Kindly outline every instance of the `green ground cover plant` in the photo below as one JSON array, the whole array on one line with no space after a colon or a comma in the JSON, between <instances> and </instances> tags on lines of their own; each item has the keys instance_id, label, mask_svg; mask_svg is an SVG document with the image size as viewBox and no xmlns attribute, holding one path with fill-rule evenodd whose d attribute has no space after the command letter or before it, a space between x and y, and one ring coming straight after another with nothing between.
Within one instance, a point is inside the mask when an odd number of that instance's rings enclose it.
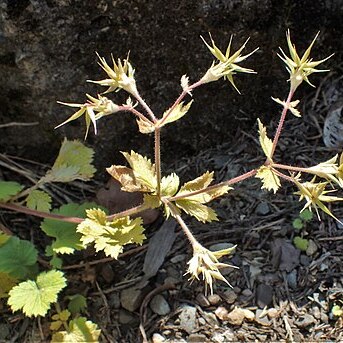
<instances>
[{"instance_id":1,"label":"green ground cover plant","mask_svg":"<svg viewBox=\"0 0 343 343\"><path fill-rule=\"evenodd\" d=\"M343 200L343 198L330 194L343 187L343 155L337 155L326 161L306 168L282 164L274 158L287 114L302 117L297 107L299 100L294 100L295 92L304 81L311 85L308 77L314 73L328 71L316 68L333 55L315 62L310 56L317 34L303 55L299 55L287 31L288 56L281 48L279 56L285 65L289 74L289 90L286 100L271 98L282 107L280 120L273 139L269 138L265 125L258 119L258 135L265 162L261 165L233 178L218 183L214 183L214 173L209 171L183 184L176 172L165 176L161 168L161 134L174 122L181 119L191 110L193 91L200 86L223 79L228 81L238 93L234 80L238 73L256 73L240 65L258 49L243 55L248 40L236 51L232 51L232 38L224 53L218 48L210 35L210 43L201 37L214 59L210 67L198 81L191 83L186 74L181 77L182 92L172 105L160 116L156 115L139 93L135 78L135 71L128 58L123 60L111 58L111 64L98 54L99 64L105 74L105 78L98 81L89 81L108 88L96 97L86 94L87 100L83 103L60 103L77 110L57 128L83 116L86 124L86 139L91 125L97 135L97 122L104 117L119 115L123 112L129 112L135 117L139 131L144 135L153 135L155 140L153 161L134 151L122 153L128 165L111 165L106 171L121 184L121 189L127 192L142 192L144 201L140 205L118 213L111 213L94 203L66 204L58 208L52 208L53 199L43 188L48 183L64 183L76 180L89 181L96 171L92 164L94 151L79 141L64 140L55 162L51 168L39 181L29 188L12 181L0 181L0 207L44 218L39 228L52 239L52 244L46 247L44 260L49 260L48 269L42 270L38 263L38 250L32 243L4 233L0 233L0 297L5 298L12 311L21 311L28 317L47 316L50 309L52 342L96 342L100 334L98 327L83 315L87 300L79 294L58 301L62 291L67 285L67 278L61 270L64 255L68 255L91 246L116 260L127 244L142 244L145 239L143 221L138 214L147 209L161 208L166 218L171 217L175 218L189 241L193 251L186 273L191 281L203 279L206 292L213 293L214 281L219 280L230 286L229 280L225 279L220 270L225 267L236 267L219 261L222 257L232 255L236 247L217 251L210 251L199 242L188 227L184 217L190 216L203 223L219 220L216 213L208 204L213 200L229 194L235 184L253 177L260 179L262 189L276 193L285 181L293 184L300 201L305 202L300 218L293 227L298 228L310 218L304 214L314 211L320 220L320 211L338 220L325 204ZM117 104L106 96L121 90L127 92L129 96L125 104Z\"/></svg>"}]
</instances>

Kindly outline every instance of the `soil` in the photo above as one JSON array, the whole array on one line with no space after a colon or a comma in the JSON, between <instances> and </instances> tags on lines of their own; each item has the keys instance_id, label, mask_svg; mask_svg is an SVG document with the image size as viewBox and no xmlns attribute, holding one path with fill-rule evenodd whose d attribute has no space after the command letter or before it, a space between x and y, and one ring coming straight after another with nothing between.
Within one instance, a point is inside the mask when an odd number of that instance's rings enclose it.
<instances>
[{"instance_id":1,"label":"soil","mask_svg":"<svg viewBox=\"0 0 343 343\"><path fill-rule=\"evenodd\" d=\"M287 90L286 75L276 55L280 45L285 48L285 30L289 28L301 52L319 29L321 33L315 49L316 60L333 52L337 54L326 64L333 72L313 76L314 90L305 85L298 92L303 118L289 116L276 155L277 160L294 165L312 165L331 158L336 152L324 147L321 136L324 120L332 104L328 90L342 74L342 1L219 1L180 1L177 7L168 1L137 2L121 1L100 1L95 15L92 1L75 1L75 6L68 8L68 1L6 1L1 5L0 32L5 42L0 48L0 74L6 82L1 85L1 125L14 124L0 128L0 179L25 181L24 171L35 177L43 174L55 156L62 138L83 138L79 122L57 131L52 131L70 112L58 112L54 103L58 100L77 102L90 89L80 85L80 81L99 76L94 58L87 56L95 50L109 54L113 45L123 57L129 45L145 98L157 112L163 112L178 94L180 76L186 73L193 79L198 78L211 62L197 37L210 31L223 48L230 34L235 33L235 48L251 35L247 51L261 47L246 66L255 69L259 74L237 77L237 84L243 95L237 95L225 81L209 85L195 92L192 113L166 133L162 140L163 172L175 171L184 182L213 169L217 182L232 177L264 163L257 138L256 118L260 117L272 134L278 122L278 107L270 100L270 96L283 98ZM225 276L233 287L217 282L213 296L205 296L202 282L190 283L184 275L191 252L189 243L178 227L164 220L162 214L146 228L148 238L141 247L129 246L117 261L89 251L64 259L64 267L70 286L69 291L87 296L87 316L102 329L101 342L142 342L144 337L153 342L338 341L343 341L343 319L332 316L332 307L343 299L342 226L330 217L314 218L298 233L292 225L303 205L294 194L294 188L286 183L275 195L260 190L260 180L254 179L237 185L230 195L212 204L221 221L205 225L186 219L196 237L206 247L227 243L238 244L233 257L224 261L240 268L227 270ZM118 151L136 150L143 154L151 154L153 142L141 139L134 123L123 117L112 127L106 123L99 125L101 135L89 139L86 143L96 149L95 163L99 171L94 181L86 184L74 183L51 188L56 207L64 202L94 199L99 190L103 190L108 177L101 170L120 159ZM5 301L0 301L0 341L23 342L43 342L49 339L49 318L29 319L9 310ZM48 240L38 229L40 220L4 210L0 210L0 227L36 244L43 253ZM311 241L311 249L302 253L291 243L297 234ZM161 266L154 265L148 252L156 248L156 235L158 244L165 244L165 254L158 255ZM343 206L333 205L332 210L339 219L343 218ZM23 122L39 122L39 126L20 126ZM65 23L54 25L59 16Z\"/></svg>"}]
</instances>

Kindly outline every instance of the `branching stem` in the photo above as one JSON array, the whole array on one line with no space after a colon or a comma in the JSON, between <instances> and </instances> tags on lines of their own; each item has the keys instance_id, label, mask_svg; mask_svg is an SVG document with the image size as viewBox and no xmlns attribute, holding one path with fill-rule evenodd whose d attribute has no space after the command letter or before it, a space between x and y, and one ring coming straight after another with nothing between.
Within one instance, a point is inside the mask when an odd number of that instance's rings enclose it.
<instances>
[{"instance_id":1,"label":"branching stem","mask_svg":"<svg viewBox=\"0 0 343 343\"><path fill-rule=\"evenodd\" d=\"M288 109L294 93L294 91L291 87L285 104L283 109L279 123L277 129L276 133L274 137L272 149L271 154L271 158L273 157L280 135L281 134L284 123Z\"/></svg>"},{"instance_id":2,"label":"branching stem","mask_svg":"<svg viewBox=\"0 0 343 343\"><path fill-rule=\"evenodd\" d=\"M185 90L181 93L174 103L169 109L167 114L161 119L159 125L162 126L174 109L183 99L187 94L196 88L200 86L204 83L202 80L200 80L191 85Z\"/></svg>"},{"instance_id":3,"label":"branching stem","mask_svg":"<svg viewBox=\"0 0 343 343\"><path fill-rule=\"evenodd\" d=\"M164 200L165 203L169 208L170 209L173 216L177 220L185 234L189 240L193 248L196 244L200 244L198 242L178 212L177 209L174 204L167 200Z\"/></svg>"},{"instance_id":4,"label":"branching stem","mask_svg":"<svg viewBox=\"0 0 343 343\"><path fill-rule=\"evenodd\" d=\"M150 117L155 124L157 121L157 120L153 112L149 106L146 103L137 91L134 95L139 103L140 103L147 112Z\"/></svg>"},{"instance_id":5,"label":"branching stem","mask_svg":"<svg viewBox=\"0 0 343 343\"><path fill-rule=\"evenodd\" d=\"M161 191L161 154L160 147L161 145L160 138L161 129L159 128L155 128L154 134L155 138L155 144L154 148L155 156L155 166L157 182L157 196L160 197Z\"/></svg>"},{"instance_id":6,"label":"branching stem","mask_svg":"<svg viewBox=\"0 0 343 343\"><path fill-rule=\"evenodd\" d=\"M236 183L240 182L254 176L257 172L257 171L258 170L254 169L252 170L232 179L224 181L214 185L195 191L186 193L182 195L176 196L169 198L169 201L173 201L182 199L197 195L206 192L214 190L226 185L232 185Z\"/></svg>"}]
</instances>

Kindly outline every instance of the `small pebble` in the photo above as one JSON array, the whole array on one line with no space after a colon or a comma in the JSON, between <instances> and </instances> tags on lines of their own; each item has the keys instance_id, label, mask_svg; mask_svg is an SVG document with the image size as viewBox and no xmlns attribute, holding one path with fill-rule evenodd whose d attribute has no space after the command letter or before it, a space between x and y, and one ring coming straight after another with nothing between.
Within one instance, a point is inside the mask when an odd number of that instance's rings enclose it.
<instances>
[{"instance_id":1,"label":"small pebble","mask_svg":"<svg viewBox=\"0 0 343 343\"><path fill-rule=\"evenodd\" d=\"M219 325L219 323L214 313L210 312L204 312L203 315L204 318L209 325L213 327Z\"/></svg>"},{"instance_id":2,"label":"small pebble","mask_svg":"<svg viewBox=\"0 0 343 343\"><path fill-rule=\"evenodd\" d=\"M242 295L246 297L248 297L252 296L253 293L252 292L250 289L245 289L242 291Z\"/></svg>"},{"instance_id":3,"label":"small pebble","mask_svg":"<svg viewBox=\"0 0 343 343\"><path fill-rule=\"evenodd\" d=\"M329 318L327 314L326 313L322 311L321 314L320 318L322 322L327 324L329 322Z\"/></svg>"},{"instance_id":4,"label":"small pebble","mask_svg":"<svg viewBox=\"0 0 343 343\"><path fill-rule=\"evenodd\" d=\"M209 301L211 305L216 305L221 302L221 297L217 294L212 294L208 296L208 301Z\"/></svg>"},{"instance_id":5,"label":"small pebble","mask_svg":"<svg viewBox=\"0 0 343 343\"><path fill-rule=\"evenodd\" d=\"M300 256L300 262L303 266L307 267L311 262L312 259L309 256L302 254Z\"/></svg>"},{"instance_id":6,"label":"small pebble","mask_svg":"<svg viewBox=\"0 0 343 343\"><path fill-rule=\"evenodd\" d=\"M228 313L227 317L226 315L226 319L230 324L234 325L238 325L238 326L242 325L243 321L244 321L245 315L243 310L239 308L235 308L235 309Z\"/></svg>"},{"instance_id":7,"label":"small pebble","mask_svg":"<svg viewBox=\"0 0 343 343\"><path fill-rule=\"evenodd\" d=\"M321 315L321 312L318 306L315 306L313 307L311 312L316 319L320 319Z\"/></svg>"},{"instance_id":8,"label":"small pebble","mask_svg":"<svg viewBox=\"0 0 343 343\"><path fill-rule=\"evenodd\" d=\"M197 326L196 317L196 313L197 311L195 307L187 305L185 305L182 310L179 316L180 323L180 327L184 330L189 334L195 330Z\"/></svg>"},{"instance_id":9,"label":"small pebble","mask_svg":"<svg viewBox=\"0 0 343 343\"><path fill-rule=\"evenodd\" d=\"M198 320L199 324L201 325L205 325L206 324L206 320L204 318L200 317Z\"/></svg>"},{"instance_id":10,"label":"small pebble","mask_svg":"<svg viewBox=\"0 0 343 343\"><path fill-rule=\"evenodd\" d=\"M186 256L185 254L180 254L178 255L177 255L171 258L170 261L170 262L175 264L178 263L179 263L185 260Z\"/></svg>"},{"instance_id":11,"label":"small pebble","mask_svg":"<svg viewBox=\"0 0 343 343\"><path fill-rule=\"evenodd\" d=\"M233 304L236 300L238 296L237 295L234 290L230 289L224 292L224 297L225 301L229 304Z\"/></svg>"},{"instance_id":12,"label":"small pebble","mask_svg":"<svg viewBox=\"0 0 343 343\"><path fill-rule=\"evenodd\" d=\"M205 335L197 333L193 333L195 334L190 334L188 337L187 342L197 343L200 342L207 342L207 337Z\"/></svg>"},{"instance_id":13,"label":"small pebble","mask_svg":"<svg viewBox=\"0 0 343 343\"><path fill-rule=\"evenodd\" d=\"M160 294L157 294L157 295L153 297L150 303L150 307L153 312L159 315L166 315L166 314L170 313L171 310L169 305L165 298Z\"/></svg>"},{"instance_id":14,"label":"small pebble","mask_svg":"<svg viewBox=\"0 0 343 343\"><path fill-rule=\"evenodd\" d=\"M273 295L273 288L269 285L263 284L259 284L256 291L256 302L259 308L263 308L270 305L272 301Z\"/></svg>"},{"instance_id":15,"label":"small pebble","mask_svg":"<svg viewBox=\"0 0 343 343\"><path fill-rule=\"evenodd\" d=\"M158 333L154 333L152 337L152 343L161 343L166 341L165 337L164 337Z\"/></svg>"},{"instance_id":16,"label":"small pebble","mask_svg":"<svg viewBox=\"0 0 343 343\"><path fill-rule=\"evenodd\" d=\"M196 300L201 307L209 307L210 305L210 303L206 296L202 293L198 293L197 298L196 296Z\"/></svg>"},{"instance_id":17,"label":"small pebble","mask_svg":"<svg viewBox=\"0 0 343 343\"><path fill-rule=\"evenodd\" d=\"M119 323L122 324L131 324L135 322L136 320L136 318L129 312L123 309L120 309L119 312Z\"/></svg>"},{"instance_id":18,"label":"small pebble","mask_svg":"<svg viewBox=\"0 0 343 343\"><path fill-rule=\"evenodd\" d=\"M263 216L267 215L270 211L270 208L267 202L260 202L257 206L255 210L256 214L259 215Z\"/></svg>"},{"instance_id":19,"label":"small pebble","mask_svg":"<svg viewBox=\"0 0 343 343\"><path fill-rule=\"evenodd\" d=\"M223 321L227 319L228 311L225 307L221 306L219 307L215 310L215 314L219 319Z\"/></svg>"},{"instance_id":20,"label":"small pebble","mask_svg":"<svg viewBox=\"0 0 343 343\"><path fill-rule=\"evenodd\" d=\"M211 245L209 248L210 251L216 251L228 249L233 247L235 245L231 243L218 243Z\"/></svg>"},{"instance_id":21,"label":"small pebble","mask_svg":"<svg viewBox=\"0 0 343 343\"><path fill-rule=\"evenodd\" d=\"M318 248L316 244L313 240L310 239L308 242L308 246L306 250L306 254L307 256L311 256L315 254L317 252Z\"/></svg>"},{"instance_id":22,"label":"small pebble","mask_svg":"<svg viewBox=\"0 0 343 343\"><path fill-rule=\"evenodd\" d=\"M288 273L287 273L286 277L288 284L290 288L295 289L297 288L297 271L295 268L292 272Z\"/></svg>"},{"instance_id":23,"label":"small pebble","mask_svg":"<svg viewBox=\"0 0 343 343\"><path fill-rule=\"evenodd\" d=\"M269 319L267 315L263 316L261 316L264 311L260 309L257 309L255 315L255 321L259 324L265 326L269 326L271 325L271 321Z\"/></svg>"},{"instance_id":24,"label":"small pebble","mask_svg":"<svg viewBox=\"0 0 343 343\"><path fill-rule=\"evenodd\" d=\"M267 314L270 319L275 318L277 318L279 316L279 312L278 310L274 308L270 308L270 310L269 308Z\"/></svg>"},{"instance_id":25,"label":"small pebble","mask_svg":"<svg viewBox=\"0 0 343 343\"><path fill-rule=\"evenodd\" d=\"M306 314L300 317L294 322L298 327L303 328L304 328L314 323L315 322L315 318L311 315L310 314Z\"/></svg>"}]
</instances>

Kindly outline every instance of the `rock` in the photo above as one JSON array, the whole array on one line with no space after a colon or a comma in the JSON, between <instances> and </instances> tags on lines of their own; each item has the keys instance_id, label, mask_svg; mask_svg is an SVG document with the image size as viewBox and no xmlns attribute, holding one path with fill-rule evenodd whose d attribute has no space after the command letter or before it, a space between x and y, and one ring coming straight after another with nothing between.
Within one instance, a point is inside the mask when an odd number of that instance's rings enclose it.
<instances>
[{"instance_id":1,"label":"rock","mask_svg":"<svg viewBox=\"0 0 343 343\"><path fill-rule=\"evenodd\" d=\"M200 342L207 342L207 337L205 335L197 333L193 333L195 334L190 334L188 337L187 342L195 343Z\"/></svg>"},{"instance_id":2,"label":"rock","mask_svg":"<svg viewBox=\"0 0 343 343\"><path fill-rule=\"evenodd\" d=\"M252 292L250 289L244 289L241 294L246 297L249 298L251 296L252 296L253 293Z\"/></svg>"},{"instance_id":3,"label":"rock","mask_svg":"<svg viewBox=\"0 0 343 343\"><path fill-rule=\"evenodd\" d=\"M263 284L259 284L256 291L256 302L258 306L258 307L263 308L270 305L272 301L273 295L273 288L269 285Z\"/></svg>"},{"instance_id":4,"label":"rock","mask_svg":"<svg viewBox=\"0 0 343 343\"><path fill-rule=\"evenodd\" d=\"M251 311L247 309L243 309L244 314L246 319L250 321L251 321L255 318L255 314Z\"/></svg>"},{"instance_id":5,"label":"rock","mask_svg":"<svg viewBox=\"0 0 343 343\"><path fill-rule=\"evenodd\" d=\"M171 310L169 304L161 294L157 294L157 295L153 297L150 303L150 307L153 312L159 315L165 315L169 313L170 313Z\"/></svg>"},{"instance_id":6,"label":"rock","mask_svg":"<svg viewBox=\"0 0 343 343\"><path fill-rule=\"evenodd\" d=\"M312 259L309 256L302 254L300 256L300 260L301 266L302 264L305 268L306 267L310 264Z\"/></svg>"},{"instance_id":7,"label":"rock","mask_svg":"<svg viewBox=\"0 0 343 343\"><path fill-rule=\"evenodd\" d=\"M220 320L225 321L227 319L228 311L225 307L221 306L219 307L215 310L215 314Z\"/></svg>"},{"instance_id":8,"label":"rock","mask_svg":"<svg viewBox=\"0 0 343 343\"><path fill-rule=\"evenodd\" d=\"M157 333L154 333L152 336L152 343L161 343L166 341L165 336L164 338L161 334Z\"/></svg>"},{"instance_id":9,"label":"rock","mask_svg":"<svg viewBox=\"0 0 343 343\"><path fill-rule=\"evenodd\" d=\"M321 321L322 322L327 324L329 322L329 318L327 314L323 311L321 311L320 319Z\"/></svg>"},{"instance_id":10,"label":"rock","mask_svg":"<svg viewBox=\"0 0 343 343\"><path fill-rule=\"evenodd\" d=\"M217 294L212 294L208 296L208 301L209 301L211 305L216 305L221 302L221 297Z\"/></svg>"},{"instance_id":11,"label":"rock","mask_svg":"<svg viewBox=\"0 0 343 343\"><path fill-rule=\"evenodd\" d=\"M316 319L320 319L321 315L321 312L318 306L315 306L313 307L311 312Z\"/></svg>"},{"instance_id":12,"label":"rock","mask_svg":"<svg viewBox=\"0 0 343 343\"><path fill-rule=\"evenodd\" d=\"M167 276L164 281L164 284L169 284L176 285L180 283L181 281L181 280L171 276Z\"/></svg>"},{"instance_id":13,"label":"rock","mask_svg":"<svg viewBox=\"0 0 343 343\"><path fill-rule=\"evenodd\" d=\"M171 263L176 264L182 262L186 259L186 255L184 254L181 254L177 255L171 258L170 261Z\"/></svg>"},{"instance_id":14,"label":"rock","mask_svg":"<svg viewBox=\"0 0 343 343\"><path fill-rule=\"evenodd\" d=\"M203 316L206 321L210 326L214 327L219 325L219 323L214 313L210 312L203 312Z\"/></svg>"},{"instance_id":15,"label":"rock","mask_svg":"<svg viewBox=\"0 0 343 343\"><path fill-rule=\"evenodd\" d=\"M134 315L127 311L123 309L120 309L119 312L119 320L120 324L126 325L127 324L132 324L136 322L137 322L137 318Z\"/></svg>"},{"instance_id":16,"label":"rock","mask_svg":"<svg viewBox=\"0 0 343 343\"><path fill-rule=\"evenodd\" d=\"M206 324L206 320L203 318L201 317L198 319L199 325L203 325L202 326Z\"/></svg>"},{"instance_id":17,"label":"rock","mask_svg":"<svg viewBox=\"0 0 343 343\"><path fill-rule=\"evenodd\" d=\"M270 208L267 202L260 202L257 206L255 210L256 214L261 216L265 216L266 215L270 212Z\"/></svg>"},{"instance_id":18,"label":"rock","mask_svg":"<svg viewBox=\"0 0 343 343\"><path fill-rule=\"evenodd\" d=\"M276 318L279 317L280 314L278 310L274 308L270 308L269 310L268 308L267 314L270 319Z\"/></svg>"},{"instance_id":19,"label":"rock","mask_svg":"<svg viewBox=\"0 0 343 343\"><path fill-rule=\"evenodd\" d=\"M287 272L286 279L288 284L290 288L295 289L297 288L297 271L295 268L292 272L288 273Z\"/></svg>"},{"instance_id":20,"label":"rock","mask_svg":"<svg viewBox=\"0 0 343 343\"><path fill-rule=\"evenodd\" d=\"M201 307L209 307L210 305L210 303L206 296L202 293L198 293L197 297L196 298L196 299L198 303Z\"/></svg>"},{"instance_id":21,"label":"rock","mask_svg":"<svg viewBox=\"0 0 343 343\"><path fill-rule=\"evenodd\" d=\"M255 313L255 321L259 324L265 326L270 326L271 324L271 322L267 316L268 315L262 316L264 317L260 316L265 312L263 310L259 309L257 309Z\"/></svg>"},{"instance_id":22,"label":"rock","mask_svg":"<svg viewBox=\"0 0 343 343\"><path fill-rule=\"evenodd\" d=\"M109 305L110 307L115 309L119 309L121 304L120 299L119 293L118 292L114 292L109 295Z\"/></svg>"},{"instance_id":23,"label":"rock","mask_svg":"<svg viewBox=\"0 0 343 343\"><path fill-rule=\"evenodd\" d=\"M229 304L233 304L236 300L238 296L237 295L235 291L231 289L230 289L224 292L224 300Z\"/></svg>"},{"instance_id":24,"label":"rock","mask_svg":"<svg viewBox=\"0 0 343 343\"><path fill-rule=\"evenodd\" d=\"M297 319L294 323L296 325L300 328L304 328L314 323L315 323L315 319L312 315L308 314L305 314L303 315Z\"/></svg>"},{"instance_id":25,"label":"rock","mask_svg":"<svg viewBox=\"0 0 343 343\"><path fill-rule=\"evenodd\" d=\"M235 333L230 329L225 330L227 331L221 332L215 332L211 338L211 342L220 343L228 342L232 342L236 341Z\"/></svg>"},{"instance_id":26,"label":"rock","mask_svg":"<svg viewBox=\"0 0 343 343\"><path fill-rule=\"evenodd\" d=\"M122 307L127 310L133 312L137 310L141 304L142 301L144 296L142 290L134 287L130 287L132 288L128 288L121 291L121 294L120 298Z\"/></svg>"},{"instance_id":27,"label":"rock","mask_svg":"<svg viewBox=\"0 0 343 343\"><path fill-rule=\"evenodd\" d=\"M318 248L316 244L313 240L310 239L308 242L308 246L306 250L306 254L307 256L311 256L315 254L317 252Z\"/></svg>"},{"instance_id":28,"label":"rock","mask_svg":"<svg viewBox=\"0 0 343 343\"><path fill-rule=\"evenodd\" d=\"M239 308L235 308L235 309L228 313L227 317L226 315L226 319L230 324L234 325L238 325L238 326L242 325L243 322L245 318L245 314L243 310Z\"/></svg>"},{"instance_id":29,"label":"rock","mask_svg":"<svg viewBox=\"0 0 343 343\"><path fill-rule=\"evenodd\" d=\"M180 323L180 327L184 330L189 334L197 328L196 317L196 312L197 312L196 308L192 306L187 305L185 306L184 306L179 316Z\"/></svg>"},{"instance_id":30,"label":"rock","mask_svg":"<svg viewBox=\"0 0 343 343\"><path fill-rule=\"evenodd\" d=\"M231 243L217 243L212 245L209 248L210 251L217 251L231 248L235 245Z\"/></svg>"}]
</instances>

